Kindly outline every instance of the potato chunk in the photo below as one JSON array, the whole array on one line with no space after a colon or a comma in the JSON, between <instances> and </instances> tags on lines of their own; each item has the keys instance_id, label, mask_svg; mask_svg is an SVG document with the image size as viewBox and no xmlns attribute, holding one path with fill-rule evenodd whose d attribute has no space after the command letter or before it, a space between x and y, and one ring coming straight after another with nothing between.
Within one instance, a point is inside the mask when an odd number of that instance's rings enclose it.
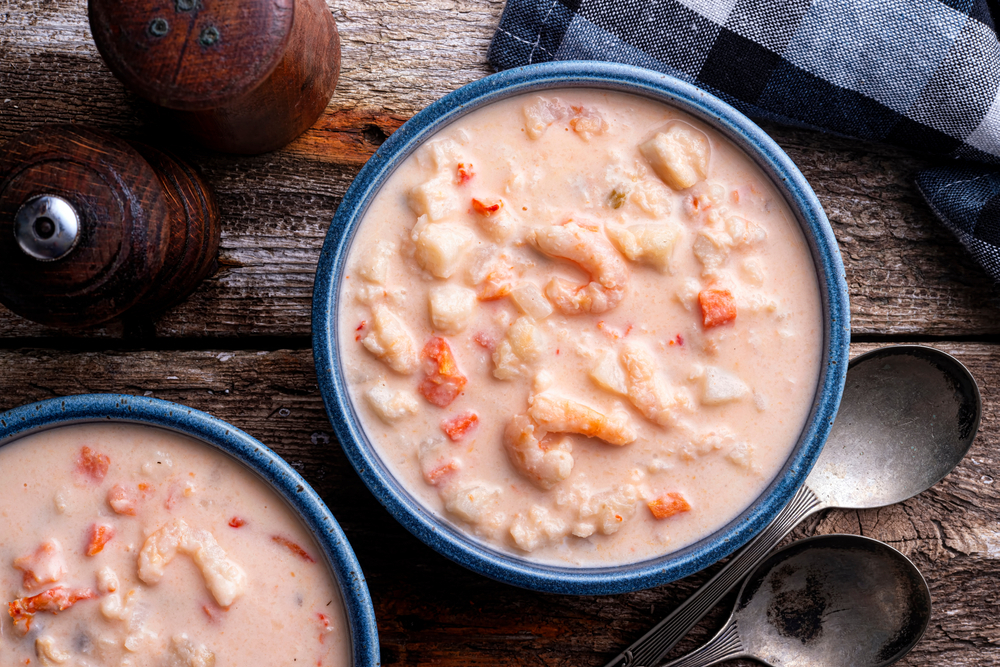
<instances>
[{"instance_id":1,"label":"potato chunk","mask_svg":"<svg viewBox=\"0 0 1000 667\"><path fill-rule=\"evenodd\" d=\"M553 310L552 306L538 286L530 282L521 282L514 287L510 295L515 306L524 314L537 321L542 320L552 314Z\"/></svg>"},{"instance_id":2,"label":"potato chunk","mask_svg":"<svg viewBox=\"0 0 1000 667\"><path fill-rule=\"evenodd\" d=\"M474 239L471 231L456 223L433 223L422 217L414 227L411 236L416 247L415 258L420 267L438 278L447 279L455 272Z\"/></svg>"},{"instance_id":3,"label":"potato chunk","mask_svg":"<svg viewBox=\"0 0 1000 667\"><path fill-rule=\"evenodd\" d=\"M404 391L395 392L388 388L384 379L380 379L375 385L367 390L364 395L367 402L378 417L385 423L390 425L408 416L415 414L419 409L419 404L412 393Z\"/></svg>"},{"instance_id":4,"label":"potato chunk","mask_svg":"<svg viewBox=\"0 0 1000 667\"><path fill-rule=\"evenodd\" d=\"M462 159L459 144L451 139L438 139L429 142L422 146L416 153L416 158L419 165L424 168L436 172L450 170Z\"/></svg>"},{"instance_id":5,"label":"potato chunk","mask_svg":"<svg viewBox=\"0 0 1000 667\"><path fill-rule=\"evenodd\" d=\"M494 376L501 380L508 380L518 376L527 371L527 366L540 355L543 342L541 333L528 317L520 317L509 328L505 337L493 353L492 357L495 365Z\"/></svg>"},{"instance_id":6,"label":"potato chunk","mask_svg":"<svg viewBox=\"0 0 1000 667\"><path fill-rule=\"evenodd\" d=\"M740 399L748 395L750 391L746 384L736 375L715 367L706 367L702 380L702 397L701 402L706 405L719 405Z\"/></svg>"},{"instance_id":7,"label":"potato chunk","mask_svg":"<svg viewBox=\"0 0 1000 667\"><path fill-rule=\"evenodd\" d=\"M650 265L663 273L671 273L671 261L676 243L681 235L680 227L672 223L664 224L648 224L634 225L629 228L609 226L607 232L615 247L629 260Z\"/></svg>"},{"instance_id":8,"label":"potato chunk","mask_svg":"<svg viewBox=\"0 0 1000 667\"><path fill-rule=\"evenodd\" d=\"M454 335L464 331L472 319L477 302L476 292L470 289L450 284L432 287L429 293L429 308L431 320L435 329L447 335Z\"/></svg>"},{"instance_id":9,"label":"potato chunk","mask_svg":"<svg viewBox=\"0 0 1000 667\"><path fill-rule=\"evenodd\" d=\"M451 178L442 176L427 181L411 189L408 195L408 203L410 208L418 217L425 216L431 221L439 221L458 211L458 196Z\"/></svg>"},{"instance_id":10,"label":"potato chunk","mask_svg":"<svg viewBox=\"0 0 1000 667\"><path fill-rule=\"evenodd\" d=\"M628 388L626 381L625 372L616 353L611 350L606 350L599 359L597 364L590 372L590 378L602 389L621 396L627 396Z\"/></svg>"},{"instance_id":11,"label":"potato chunk","mask_svg":"<svg viewBox=\"0 0 1000 667\"><path fill-rule=\"evenodd\" d=\"M371 332L361 340L367 350L384 362L393 370L404 375L413 373L417 369L419 362L416 343L406 327L398 317L384 304L376 304L373 309L373 319Z\"/></svg>"},{"instance_id":12,"label":"potato chunk","mask_svg":"<svg viewBox=\"0 0 1000 667\"><path fill-rule=\"evenodd\" d=\"M694 185L707 176L710 153L710 145L707 135L684 123L673 123L666 132L662 132L640 146L640 151L663 181L676 190L684 190Z\"/></svg>"}]
</instances>

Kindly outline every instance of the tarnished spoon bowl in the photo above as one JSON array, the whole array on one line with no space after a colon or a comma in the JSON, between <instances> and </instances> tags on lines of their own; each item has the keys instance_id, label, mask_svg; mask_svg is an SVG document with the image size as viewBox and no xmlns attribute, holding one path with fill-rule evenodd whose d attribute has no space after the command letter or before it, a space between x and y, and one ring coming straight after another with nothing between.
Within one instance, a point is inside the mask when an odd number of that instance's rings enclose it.
<instances>
[{"instance_id":1,"label":"tarnished spoon bowl","mask_svg":"<svg viewBox=\"0 0 1000 667\"><path fill-rule=\"evenodd\" d=\"M869 538L851 535L828 535L801 540L771 555L745 581L730 620L710 642L666 667L705 667L722 661L746 656L776 667L882 667L896 662L913 648L924 633L931 616L931 596L924 578L909 559L885 544Z\"/></svg>"}]
</instances>

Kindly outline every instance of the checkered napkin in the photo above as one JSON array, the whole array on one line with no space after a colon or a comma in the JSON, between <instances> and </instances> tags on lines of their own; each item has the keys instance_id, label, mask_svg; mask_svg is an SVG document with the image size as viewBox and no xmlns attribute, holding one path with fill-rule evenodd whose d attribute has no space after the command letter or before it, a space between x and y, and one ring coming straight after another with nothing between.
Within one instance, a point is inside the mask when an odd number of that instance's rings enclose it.
<instances>
[{"instance_id":1,"label":"checkered napkin","mask_svg":"<svg viewBox=\"0 0 1000 667\"><path fill-rule=\"evenodd\" d=\"M667 73L711 92L749 116L869 140L885 142L965 161L942 160L942 166L919 173L917 185L934 211L999 283L1000 279L1000 49L994 19L1000 20L1000 0L508 0L487 57L497 70L554 60L598 60L622 62Z\"/></svg>"}]
</instances>

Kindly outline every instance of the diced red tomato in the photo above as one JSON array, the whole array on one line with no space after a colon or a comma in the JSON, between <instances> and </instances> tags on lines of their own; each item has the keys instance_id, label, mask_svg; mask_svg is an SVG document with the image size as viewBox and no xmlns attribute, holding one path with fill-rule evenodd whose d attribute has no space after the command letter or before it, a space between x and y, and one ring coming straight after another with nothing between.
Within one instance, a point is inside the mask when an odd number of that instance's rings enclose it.
<instances>
[{"instance_id":1,"label":"diced red tomato","mask_svg":"<svg viewBox=\"0 0 1000 667\"><path fill-rule=\"evenodd\" d=\"M473 166L471 163L459 163L456 172L456 183L460 185L464 184L470 180L471 180L474 175Z\"/></svg>"},{"instance_id":2,"label":"diced red tomato","mask_svg":"<svg viewBox=\"0 0 1000 667\"><path fill-rule=\"evenodd\" d=\"M229 522L228 525L234 528L239 528L245 525L246 521L239 517L234 516Z\"/></svg>"},{"instance_id":3,"label":"diced red tomato","mask_svg":"<svg viewBox=\"0 0 1000 667\"><path fill-rule=\"evenodd\" d=\"M702 311L704 328L710 328L722 325L732 321L738 316L734 298L730 290L718 289L706 289L699 293L699 303Z\"/></svg>"},{"instance_id":4,"label":"diced red tomato","mask_svg":"<svg viewBox=\"0 0 1000 667\"><path fill-rule=\"evenodd\" d=\"M93 556L101 552L106 544L115 536L115 530L113 526L106 524L99 524L95 523L91 527L88 545L85 553L89 556Z\"/></svg>"},{"instance_id":5,"label":"diced red tomato","mask_svg":"<svg viewBox=\"0 0 1000 667\"><path fill-rule=\"evenodd\" d=\"M648 506L654 517L659 520L665 519L680 513L689 511L692 507L681 494L676 492L669 492L658 498L652 501L648 502Z\"/></svg>"},{"instance_id":6,"label":"diced red tomato","mask_svg":"<svg viewBox=\"0 0 1000 667\"><path fill-rule=\"evenodd\" d=\"M304 549L301 546L290 540L281 536L272 536L273 541L289 549L291 552L305 561L313 564L315 561L311 555Z\"/></svg>"},{"instance_id":7,"label":"diced red tomato","mask_svg":"<svg viewBox=\"0 0 1000 667\"><path fill-rule=\"evenodd\" d=\"M495 202L484 202L478 199L474 198L472 200L472 207L475 212L484 217L489 217L502 209L503 205L502 199Z\"/></svg>"},{"instance_id":8,"label":"diced red tomato","mask_svg":"<svg viewBox=\"0 0 1000 667\"><path fill-rule=\"evenodd\" d=\"M79 601L97 597L96 593L89 589L79 589L73 590L58 586L33 596L17 599L8 604L9 613L15 625L25 634L30 628L30 624L34 614L40 612L58 613L67 609Z\"/></svg>"},{"instance_id":9,"label":"diced red tomato","mask_svg":"<svg viewBox=\"0 0 1000 667\"><path fill-rule=\"evenodd\" d=\"M446 340L439 337L432 337L425 346L422 353L427 362L428 373L417 389L431 403L439 407L446 407L454 401L467 383L467 378L458 369L456 361Z\"/></svg>"},{"instance_id":10,"label":"diced red tomato","mask_svg":"<svg viewBox=\"0 0 1000 667\"><path fill-rule=\"evenodd\" d=\"M106 455L93 450L87 446L83 446L77 461L77 470L88 477L95 482L102 482L107 473L110 465L110 458Z\"/></svg>"},{"instance_id":11,"label":"diced red tomato","mask_svg":"<svg viewBox=\"0 0 1000 667\"><path fill-rule=\"evenodd\" d=\"M449 474L458 470L458 465L453 461L452 461L435 468L425 473L424 477L428 484L436 486L443 478Z\"/></svg>"},{"instance_id":12,"label":"diced red tomato","mask_svg":"<svg viewBox=\"0 0 1000 667\"><path fill-rule=\"evenodd\" d=\"M456 442L460 440L478 425L479 418L476 413L470 411L442 421L440 426L450 440Z\"/></svg>"}]
</instances>

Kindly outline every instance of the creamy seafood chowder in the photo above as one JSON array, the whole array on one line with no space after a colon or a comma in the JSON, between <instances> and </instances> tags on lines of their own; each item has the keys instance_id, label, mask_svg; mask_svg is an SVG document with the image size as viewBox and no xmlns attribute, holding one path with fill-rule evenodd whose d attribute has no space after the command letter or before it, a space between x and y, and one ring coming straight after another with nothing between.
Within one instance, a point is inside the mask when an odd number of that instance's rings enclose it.
<instances>
[{"instance_id":1,"label":"creamy seafood chowder","mask_svg":"<svg viewBox=\"0 0 1000 667\"><path fill-rule=\"evenodd\" d=\"M377 194L352 240L339 294L339 346L352 403L376 452L409 492L433 512L495 547L541 562L591 567L641 561L678 549L721 528L751 504L778 473L798 439L815 398L824 330L817 276L802 232L785 202L753 162L720 134L679 110L638 96L598 90L568 89L512 98L477 110L444 129L403 162Z\"/></svg>"},{"instance_id":2,"label":"creamy seafood chowder","mask_svg":"<svg viewBox=\"0 0 1000 667\"><path fill-rule=\"evenodd\" d=\"M248 665L299 665L341 667L351 664L351 642L341 596L321 552L300 520L275 492L240 463L209 446L166 430L128 424L72 425L30 435L0 448L0 536L0 586L9 611L0 619L0 666L61 665L76 667L244 667Z\"/></svg>"}]
</instances>

